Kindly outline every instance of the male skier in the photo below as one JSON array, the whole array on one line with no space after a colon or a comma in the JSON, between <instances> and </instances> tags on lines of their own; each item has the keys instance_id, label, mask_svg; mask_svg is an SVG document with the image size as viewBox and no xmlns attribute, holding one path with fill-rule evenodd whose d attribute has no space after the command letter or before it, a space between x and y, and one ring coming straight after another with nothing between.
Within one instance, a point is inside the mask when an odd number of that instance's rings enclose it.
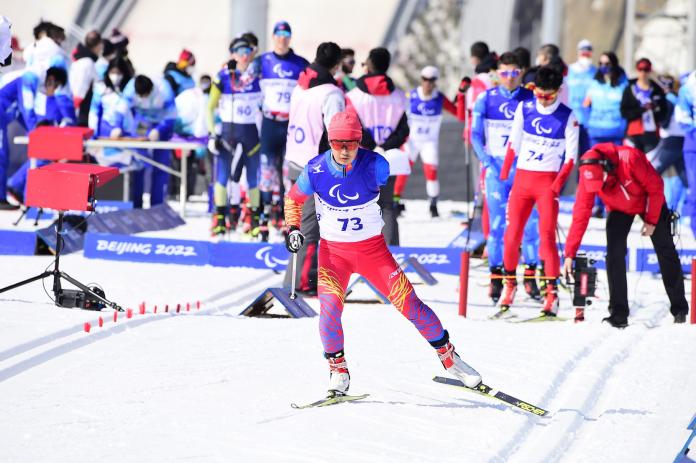
<instances>
[{"instance_id":1,"label":"male skier","mask_svg":"<svg viewBox=\"0 0 696 463\"><path fill-rule=\"evenodd\" d=\"M330 373L329 396L344 395L349 389L350 377L344 352L344 339L341 318L347 284L352 273L359 273L368 279L381 293L386 294L397 309L414 324L424 338L435 348L444 367L469 387L475 387L482 381L479 373L459 358L436 314L418 298L411 284L389 251L382 233L383 222L378 201L381 187L389 180L389 165L385 158L375 152L359 148L363 128L355 112L348 110L335 114L328 128L328 136L331 149L313 158L307 165L285 198L285 219L289 232L286 239L286 246L290 252L297 253L305 240L299 229L303 203L313 194L315 198L320 231L319 262L320 334Z\"/></svg>"},{"instance_id":2,"label":"male skier","mask_svg":"<svg viewBox=\"0 0 696 463\"><path fill-rule=\"evenodd\" d=\"M488 256L491 276L489 295L495 304L500 298L503 286L503 240L506 224L506 211L512 185L512 175L506 181L499 178L512 126L513 117L520 102L533 100L533 92L520 86L521 80L521 69L517 56L507 51L500 56L497 72L500 85L489 89L479 95L474 106L471 131L471 140L476 154L485 169L485 189L489 214L490 231L487 241ZM534 210L525 228L522 249L525 263L524 288L533 299L540 299L540 293L535 279L538 256L539 239L538 230L538 214Z\"/></svg>"}]
</instances>

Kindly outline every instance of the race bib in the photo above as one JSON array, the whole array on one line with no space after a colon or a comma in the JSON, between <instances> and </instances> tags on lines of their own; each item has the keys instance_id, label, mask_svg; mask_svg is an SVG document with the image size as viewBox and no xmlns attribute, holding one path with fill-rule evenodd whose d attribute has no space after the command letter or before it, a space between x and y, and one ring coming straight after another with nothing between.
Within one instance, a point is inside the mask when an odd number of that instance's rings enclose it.
<instances>
[{"instance_id":1,"label":"race bib","mask_svg":"<svg viewBox=\"0 0 696 463\"><path fill-rule=\"evenodd\" d=\"M263 89L263 105L264 111L279 113L288 114L290 110L290 102L292 91L297 84L298 81L286 79L265 79L262 81Z\"/></svg>"},{"instance_id":2,"label":"race bib","mask_svg":"<svg viewBox=\"0 0 696 463\"><path fill-rule=\"evenodd\" d=\"M323 201L315 194L317 219L319 223L321 238L331 241L344 242L354 242L364 240L380 234L384 223L382 219L380 207L377 203L378 197L368 203L353 207L334 207ZM341 194L339 191L334 194Z\"/></svg>"}]
</instances>

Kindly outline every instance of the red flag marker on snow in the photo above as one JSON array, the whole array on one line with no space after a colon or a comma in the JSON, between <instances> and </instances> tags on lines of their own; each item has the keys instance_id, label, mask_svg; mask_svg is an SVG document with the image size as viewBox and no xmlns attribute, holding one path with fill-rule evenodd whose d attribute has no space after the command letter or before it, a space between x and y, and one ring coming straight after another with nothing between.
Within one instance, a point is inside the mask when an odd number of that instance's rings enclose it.
<instances>
[{"instance_id":1,"label":"red flag marker on snow","mask_svg":"<svg viewBox=\"0 0 696 463\"><path fill-rule=\"evenodd\" d=\"M187 302L186 305L186 310L187 312L190 311L190 303Z\"/></svg>"},{"instance_id":2,"label":"red flag marker on snow","mask_svg":"<svg viewBox=\"0 0 696 463\"><path fill-rule=\"evenodd\" d=\"M169 306L167 305L169 304L165 305L165 312L168 312L169 310Z\"/></svg>"},{"instance_id":3,"label":"red flag marker on snow","mask_svg":"<svg viewBox=\"0 0 696 463\"><path fill-rule=\"evenodd\" d=\"M113 322L117 322L118 315L118 311L114 311L113 314Z\"/></svg>"},{"instance_id":4,"label":"red flag marker on snow","mask_svg":"<svg viewBox=\"0 0 696 463\"><path fill-rule=\"evenodd\" d=\"M199 310L200 310L200 301L196 301L196 309Z\"/></svg>"},{"instance_id":5,"label":"red flag marker on snow","mask_svg":"<svg viewBox=\"0 0 696 463\"><path fill-rule=\"evenodd\" d=\"M103 327L103 318L100 316L98 319L98 325L100 328Z\"/></svg>"},{"instance_id":6,"label":"red flag marker on snow","mask_svg":"<svg viewBox=\"0 0 696 463\"><path fill-rule=\"evenodd\" d=\"M181 305L179 304L177 304L176 309L176 313L179 313L181 308Z\"/></svg>"},{"instance_id":7,"label":"red flag marker on snow","mask_svg":"<svg viewBox=\"0 0 696 463\"><path fill-rule=\"evenodd\" d=\"M157 305L154 305L153 313L154 312L156 315L157 311Z\"/></svg>"},{"instance_id":8,"label":"red flag marker on snow","mask_svg":"<svg viewBox=\"0 0 696 463\"><path fill-rule=\"evenodd\" d=\"M129 308L128 307L126 315L128 319L132 318L133 314L133 309Z\"/></svg>"},{"instance_id":9,"label":"red flag marker on snow","mask_svg":"<svg viewBox=\"0 0 696 463\"><path fill-rule=\"evenodd\" d=\"M91 329L91 324L89 322L85 322L84 325L84 331L87 333L89 333Z\"/></svg>"},{"instance_id":10,"label":"red flag marker on snow","mask_svg":"<svg viewBox=\"0 0 696 463\"><path fill-rule=\"evenodd\" d=\"M140 306L139 314L142 315L146 314L145 313L145 308L144 304Z\"/></svg>"}]
</instances>

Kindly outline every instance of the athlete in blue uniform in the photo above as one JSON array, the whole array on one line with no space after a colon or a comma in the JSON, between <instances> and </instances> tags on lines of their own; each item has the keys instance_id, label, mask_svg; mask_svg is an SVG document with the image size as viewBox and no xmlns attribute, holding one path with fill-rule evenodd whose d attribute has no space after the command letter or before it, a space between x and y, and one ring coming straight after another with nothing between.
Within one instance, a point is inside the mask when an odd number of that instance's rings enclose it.
<instances>
[{"instance_id":1,"label":"athlete in blue uniform","mask_svg":"<svg viewBox=\"0 0 696 463\"><path fill-rule=\"evenodd\" d=\"M163 78L154 82L146 76L138 75L126 85L123 94L134 116L135 131L138 136L145 136L152 141L166 141L172 137L177 113L174 95L169 85ZM153 167L152 176L150 202L151 206L163 203L166 196L169 174L162 170ZM140 169L133 177L133 204L135 208L142 208L142 194L144 190L144 183L145 169ZM170 166L171 156L171 150L153 149L153 160L166 166Z\"/></svg>"},{"instance_id":2,"label":"athlete in blue uniform","mask_svg":"<svg viewBox=\"0 0 696 463\"><path fill-rule=\"evenodd\" d=\"M503 286L503 240L506 224L506 211L514 174L506 180L500 180L500 170L505 156L515 111L519 103L533 99L533 92L520 86L521 78L521 69L516 54L508 52L501 55L497 72L500 85L482 92L477 99L473 111L471 139L477 156L485 168L485 191L489 213L490 231L487 242L488 257L491 274L489 295L495 304L499 300ZM538 230L538 214L535 209L525 227L522 245L523 258L526 265L524 275L525 290L533 299L540 299L540 294L535 278L538 261L539 235Z\"/></svg>"},{"instance_id":3,"label":"athlete in blue uniform","mask_svg":"<svg viewBox=\"0 0 696 463\"><path fill-rule=\"evenodd\" d=\"M27 117L26 127L28 132L38 126L49 125L71 126L76 124L76 115L71 92L67 84L68 76L66 70L60 67L52 67L47 70L44 86L40 90L38 87L33 95L33 108L32 115ZM22 165L7 181L7 191L22 203L25 196L25 192L27 173L30 167L30 161L26 160ZM50 163L48 161L37 160L37 168ZM26 87L25 92L30 91Z\"/></svg>"},{"instance_id":4,"label":"athlete in blue uniform","mask_svg":"<svg viewBox=\"0 0 696 463\"><path fill-rule=\"evenodd\" d=\"M260 201L258 189L259 161L259 137L256 123L259 116L261 96L257 71L250 61L253 47L242 37L233 40L230 46L232 58L214 79L208 104L208 128L212 138L208 149L217 156L215 165L214 202L216 209L213 219L212 235L223 235L230 229L236 229L240 214L239 193L233 195L229 218L227 222L228 198L227 184L231 176L233 183L238 183L241 178L242 168L246 169L246 178L251 202L252 230L256 228L259 218ZM216 107L222 124L222 132L219 138L214 135L215 127L215 118L214 114ZM240 144L242 149L236 150Z\"/></svg>"},{"instance_id":5,"label":"athlete in blue uniform","mask_svg":"<svg viewBox=\"0 0 696 463\"><path fill-rule=\"evenodd\" d=\"M265 53L257 58L257 63L260 73L260 85L263 96L262 106L263 116L260 132L260 181L259 185L264 209L261 219L262 225L278 216L282 216L280 200L283 196L284 186L283 168L288 126L291 94L301 73L309 64L306 59L295 54L290 47L291 33L290 25L283 20L275 24L273 31L273 51Z\"/></svg>"},{"instance_id":6,"label":"athlete in blue uniform","mask_svg":"<svg viewBox=\"0 0 696 463\"><path fill-rule=\"evenodd\" d=\"M56 90L67 93L69 98L72 98L67 83L67 71L63 60L52 60L53 65L49 67L50 73L46 71L40 77L40 72L32 69L17 71L4 75L0 81L0 209L16 209L16 206L9 204L6 198L7 191L9 159L9 141L7 137L7 126L14 120L18 120L28 132L36 127L38 120L36 112L37 104L41 113L45 113L46 105L46 98L39 93L42 85L51 96ZM23 188L12 192L20 203L23 199Z\"/></svg>"},{"instance_id":7,"label":"athlete in blue uniform","mask_svg":"<svg viewBox=\"0 0 696 463\"><path fill-rule=\"evenodd\" d=\"M381 187L389 180L389 165L384 157L375 152L358 148L363 129L356 114L350 110L334 114L327 131L331 149L313 158L307 165L285 199L285 218L289 228L286 245L290 252L297 253L305 240L299 229L303 202L311 196L315 197L321 238L319 248L319 284L320 316L319 327L325 356L328 360L330 372L329 395L344 395L349 388L350 378L344 353L344 331L341 319L347 284L352 273L358 273L364 276L382 292L436 350L444 367L471 388L482 382L479 373L459 358L449 340L449 336L435 313L419 299L409 281L389 251L382 233L383 221L378 201Z\"/></svg>"}]
</instances>

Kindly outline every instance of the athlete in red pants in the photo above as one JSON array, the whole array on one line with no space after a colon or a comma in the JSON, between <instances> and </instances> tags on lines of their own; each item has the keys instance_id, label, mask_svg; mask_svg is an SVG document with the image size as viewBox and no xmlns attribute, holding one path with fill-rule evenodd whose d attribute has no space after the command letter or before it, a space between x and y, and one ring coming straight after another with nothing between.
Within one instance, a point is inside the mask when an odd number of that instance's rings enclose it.
<instances>
[{"instance_id":1,"label":"athlete in red pants","mask_svg":"<svg viewBox=\"0 0 696 463\"><path fill-rule=\"evenodd\" d=\"M341 321L346 288L352 272L361 274L381 292L386 295L399 312L407 318L436 351L445 368L471 388L482 382L479 373L460 359L449 340L449 336L435 313L418 298L411 284L388 250L382 231L384 224L378 202L380 189L389 179L389 164L382 155L358 147L363 131L355 112L348 111L335 114L327 130L331 149L310 160L285 199L285 220L289 227L285 245L292 254L298 252L305 240L299 229L302 205L309 196L314 194L320 231L318 289L320 304L320 333L325 355L329 363L330 375L329 396L344 395L349 387L350 377L344 352L344 333Z\"/></svg>"},{"instance_id":2,"label":"athlete in red pants","mask_svg":"<svg viewBox=\"0 0 696 463\"><path fill-rule=\"evenodd\" d=\"M504 262L505 284L500 302L501 310L507 311L513 303L517 285L516 272L524 228L535 204L539 213L540 256L544 263L544 270L547 280L543 311L546 316L555 316L558 310L557 279L560 272L560 262L555 235L558 215L558 196L573 166L578 150L578 124L570 108L560 102L557 97L562 81L561 73L552 68L543 67L536 73L534 94L536 98L519 104L515 113L508 149L501 173L501 179L506 180L515 161L517 170L509 198L507 213L507 226L504 238Z\"/></svg>"}]
</instances>

